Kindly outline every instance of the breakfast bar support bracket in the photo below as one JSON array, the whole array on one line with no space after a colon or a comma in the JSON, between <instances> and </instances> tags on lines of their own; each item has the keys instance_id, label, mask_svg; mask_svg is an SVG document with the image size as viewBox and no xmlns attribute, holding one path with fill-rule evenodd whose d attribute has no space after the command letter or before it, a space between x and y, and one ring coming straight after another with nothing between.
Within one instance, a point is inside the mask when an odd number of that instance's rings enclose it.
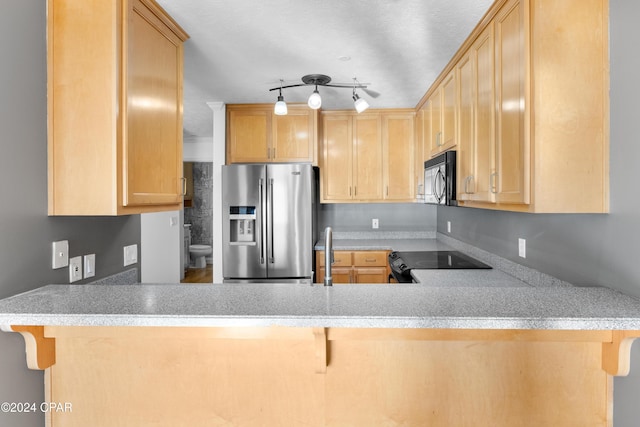
<instances>
[{"instance_id":1,"label":"breakfast bar support bracket","mask_svg":"<svg viewBox=\"0 0 640 427\"><path fill-rule=\"evenodd\" d=\"M602 367L609 375L616 376L625 376L629 374L630 366L630 352L633 341L640 336L640 331L613 331L612 338L612 342L604 342L602 345Z\"/></svg>"},{"instance_id":2,"label":"breakfast bar support bracket","mask_svg":"<svg viewBox=\"0 0 640 427\"><path fill-rule=\"evenodd\" d=\"M326 328L313 328L313 331L315 343L315 351L316 367L315 372L319 374L326 374L327 363L328 359L327 352L327 337Z\"/></svg>"},{"instance_id":3,"label":"breakfast bar support bracket","mask_svg":"<svg viewBox=\"0 0 640 427\"><path fill-rule=\"evenodd\" d=\"M27 365L29 369L38 370L44 370L55 364L55 338L46 338L44 335L44 326L14 326L11 326L11 331L20 333L23 337L25 341Z\"/></svg>"}]
</instances>

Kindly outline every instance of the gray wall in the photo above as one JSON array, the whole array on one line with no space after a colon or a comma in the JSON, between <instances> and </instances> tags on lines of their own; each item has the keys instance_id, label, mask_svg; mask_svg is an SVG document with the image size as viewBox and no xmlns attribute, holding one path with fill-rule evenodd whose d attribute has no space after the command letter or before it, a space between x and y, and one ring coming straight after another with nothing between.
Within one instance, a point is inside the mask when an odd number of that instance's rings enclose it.
<instances>
[{"instance_id":1,"label":"gray wall","mask_svg":"<svg viewBox=\"0 0 640 427\"><path fill-rule=\"evenodd\" d=\"M498 212L460 208L437 208L438 231L446 233L446 221L451 221L453 237L529 266L575 284L608 286L640 298L640 200L638 186L640 182L640 117L639 113L640 85L638 79L640 56L636 54L640 31L637 19L640 15L640 3L635 0L610 0L611 114L611 209L608 215L538 215ZM640 344L636 343L632 348L631 375L627 377L614 379L614 418L616 427L638 425L637 398L640 394ZM527 259L517 258L518 237L527 238Z\"/></svg>"},{"instance_id":2,"label":"gray wall","mask_svg":"<svg viewBox=\"0 0 640 427\"><path fill-rule=\"evenodd\" d=\"M0 4L0 55L3 59L0 68L0 218L0 299L50 283L68 283L68 269L51 270L51 242L64 239L69 240L71 256L96 253L96 279L122 271L122 246L135 243L140 244L140 216L117 218L51 218L47 216L46 59L46 2L42 0L2 0ZM19 334L0 332L0 402L43 402L43 375L41 371L31 371L26 368L24 341ZM44 426L43 414L0 414L0 426Z\"/></svg>"},{"instance_id":3,"label":"gray wall","mask_svg":"<svg viewBox=\"0 0 640 427\"><path fill-rule=\"evenodd\" d=\"M325 227L330 226L336 231L376 231L371 228L372 219L379 218L379 231L435 231L437 210L435 206L415 203L399 204L381 204L320 204L318 215L318 230L322 231Z\"/></svg>"}]
</instances>

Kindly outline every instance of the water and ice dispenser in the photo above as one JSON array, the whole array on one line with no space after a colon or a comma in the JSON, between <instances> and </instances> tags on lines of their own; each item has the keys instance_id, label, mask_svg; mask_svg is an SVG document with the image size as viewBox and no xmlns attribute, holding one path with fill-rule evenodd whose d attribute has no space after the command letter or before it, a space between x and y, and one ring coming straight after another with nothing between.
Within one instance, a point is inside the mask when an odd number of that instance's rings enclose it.
<instances>
[{"instance_id":1,"label":"water and ice dispenser","mask_svg":"<svg viewBox=\"0 0 640 427\"><path fill-rule=\"evenodd\" d=\"M256 245L255 235L256 215L256 210L255 206L230 206L229 218L230 224L230 245Z\"/></svg>"}]
</instances>

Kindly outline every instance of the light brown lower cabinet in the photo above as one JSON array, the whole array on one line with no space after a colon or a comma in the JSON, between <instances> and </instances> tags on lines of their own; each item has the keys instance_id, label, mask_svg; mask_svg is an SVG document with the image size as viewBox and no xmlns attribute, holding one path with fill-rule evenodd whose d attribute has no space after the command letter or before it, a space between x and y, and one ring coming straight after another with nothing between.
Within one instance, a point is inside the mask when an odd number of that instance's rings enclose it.
<instances>
[{"instance_id":1,"label":"light brown lower cabinet","mask_svg":"<svg viewBox=\"0 0 640 427\"><path fill-rule=\"evenodd\" d=\"M424 329L263 327L25 327L40 330L37 349L34 340L27 340L27 356L40 359L41 353L47 363L35 369L45 369L45 402L59 402L59 406L45 412L46 425L53 427L173 426L215 426L262 427L303 425L317 427L359 426L484 426L501 427L524 426L613 426L613 373L606 368L607 354L617 361L620 354L630 352L615 336L622 331Z\"/></svg>"},{"instance_id":2,"label":"light brown lower cabinet","mask_svg":"<svg viewBox=\"0 0 640 427\"><path fill-rule=\"evenodd\" d=\"M389 276L388 263L387 259L389 251L334 251L334 262L332 265L332 278L334 284L371 283L389 283L388 276ZM316 251L316 283L323 283L325 272L324 251Z\"/></svg>"}]
</instances>

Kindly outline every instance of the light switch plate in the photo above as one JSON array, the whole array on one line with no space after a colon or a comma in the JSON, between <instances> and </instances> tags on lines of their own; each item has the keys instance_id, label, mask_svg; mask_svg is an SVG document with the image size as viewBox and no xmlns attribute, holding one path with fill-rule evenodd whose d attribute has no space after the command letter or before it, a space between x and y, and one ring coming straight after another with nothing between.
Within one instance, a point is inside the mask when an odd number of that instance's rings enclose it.
<instances>
[{"instance_id":1,"label":"light switch plate","mask_svg":"<svg viewBox=\"0 0 640 427\"><path fill-rule=\"evenodd\" d=\"M519 256L523 258L526 258L526 239L520 238L519 237L518 242Z\"/></svg>"},{"instance_id":2,"label":"light switch plate","mask_svg":"<svg viewBox=\"0 0 640 427\"><path fill-rule=\"evenodd\" d=\"M52 269L57 269L65 267L69 265L69 245L68 240L52 242Z\"/></svg>"},{"instance_id":3,"label":"light switch plate","mask_svg":"<svg viewBox=\"0 0 640 427\"><path fill-rule=\"evenodd\" d=\"M124 248L124 266L132 265L137 263L137 259L138 253L137 244L126 246Z\"/></svg>"},{"instance_id":4,"label":"light switch plate","mask_svg":"<svg viewBox=\"0 0 640 427\"><path fill-rule=\"evenodd\" d=\"M95 254L87 254L89 255L84 255L83 263L84 267L84 278L94 277L95 275Z\"/></svg>"}]
</instances>

